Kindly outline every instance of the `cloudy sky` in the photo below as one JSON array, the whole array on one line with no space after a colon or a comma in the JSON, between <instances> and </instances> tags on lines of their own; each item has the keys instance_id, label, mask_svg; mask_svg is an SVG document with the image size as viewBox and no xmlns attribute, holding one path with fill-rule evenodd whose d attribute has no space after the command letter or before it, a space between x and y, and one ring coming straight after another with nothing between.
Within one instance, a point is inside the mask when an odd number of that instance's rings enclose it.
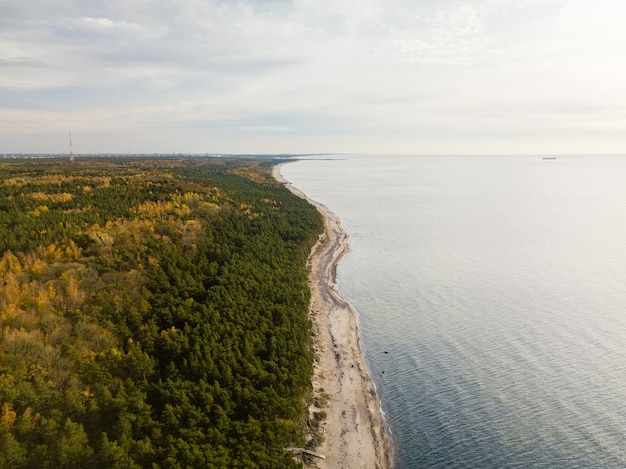
<instances>
[{"instance_id":1,"label":"cloudy sky","mask_svg":"<svg viewBox=\"0 0 626 469\"><path fill-rule=\"evenodd\" d=\"M355 153L626 153L626 3L622 0L63 0L0 0L0 152L68 152L68 129L72 131L75 153L109 152L278 153L348 152Z\"/></svg>"}]
</instances>

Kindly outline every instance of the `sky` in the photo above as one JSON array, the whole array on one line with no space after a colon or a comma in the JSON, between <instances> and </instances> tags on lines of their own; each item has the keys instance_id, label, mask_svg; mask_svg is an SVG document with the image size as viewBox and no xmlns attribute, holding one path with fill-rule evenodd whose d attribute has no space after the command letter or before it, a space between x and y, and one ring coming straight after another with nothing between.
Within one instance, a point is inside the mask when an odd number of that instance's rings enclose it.
<instances>
[{"instance_id":1,"label":"sky","mask_svg":"<svg viewBox=\"0 0 626 469\"><path fill-rule=\"evenodd\" d=\"M626 153L626 3L622 0L13 0L0 0L0 153L69 153L68 133L71 129L74 153L319 153L504 154Z\"/></svg>"}]
</instances>

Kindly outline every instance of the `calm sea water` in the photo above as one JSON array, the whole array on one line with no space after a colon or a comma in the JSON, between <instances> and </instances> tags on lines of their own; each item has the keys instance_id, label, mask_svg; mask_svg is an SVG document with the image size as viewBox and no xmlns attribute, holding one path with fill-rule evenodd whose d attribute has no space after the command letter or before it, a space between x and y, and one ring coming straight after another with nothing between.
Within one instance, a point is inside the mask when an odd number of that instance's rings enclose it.
<instances>
[{"instance_id":1,"label":"calm sea water","mask_svg":"<svg viewBox=\"0 0 626 469\"><path fill-rule=\"evenodd\" d=\"M554 161L534 157L396 157L380 155L297 161L282 167L283 176L311 197L325 204L340 217L351 236L351 251L338 266L340 292L358 309L364 356L377 387L394 441L396 468L626 467L626 157L560 157Z\"/></svg>"}]
</instances>

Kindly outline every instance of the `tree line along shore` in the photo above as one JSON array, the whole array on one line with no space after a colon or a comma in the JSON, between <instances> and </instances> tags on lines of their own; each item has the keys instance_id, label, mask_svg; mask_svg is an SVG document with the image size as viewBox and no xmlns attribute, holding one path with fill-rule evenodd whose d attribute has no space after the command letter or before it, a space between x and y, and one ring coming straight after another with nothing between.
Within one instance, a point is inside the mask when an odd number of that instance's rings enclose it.
<instances>
[{"instance_id":1,"label":"tree line along shore","mask_svg":"<svg viewBox=\"0 0 626 469\"><path fill-rule=\"evenodd\" d=\"M75 166L59 160L9 160L0 163L0 468L73 468L300 467L286 447L305 446L313 360L306 259L324 224L320 215L312 205L292 194L271 176L272 160L211 158L175 159L129 159L83 159Z\"/></svg>"}]
</instances>

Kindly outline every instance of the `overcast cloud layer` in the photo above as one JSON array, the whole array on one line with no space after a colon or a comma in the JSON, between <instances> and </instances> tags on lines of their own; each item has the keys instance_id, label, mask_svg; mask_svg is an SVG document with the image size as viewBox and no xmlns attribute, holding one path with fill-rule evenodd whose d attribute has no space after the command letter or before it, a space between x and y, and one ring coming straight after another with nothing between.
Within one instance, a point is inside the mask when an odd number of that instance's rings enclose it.
<instances>
[{"instance_id":1,"label":"overcast cloud layer","mask_svg":"<svg viewBox=\"0 0 626 469\"><path fill-rule=\"evenodd\" d=\"M0 0L0 152L68 152L67 133L71 129L76 153L108 152L279 153L345 152L442 153L626 153L626 3L621 0L219 0L54 0Z\"/></svg>"}]
</instances>

